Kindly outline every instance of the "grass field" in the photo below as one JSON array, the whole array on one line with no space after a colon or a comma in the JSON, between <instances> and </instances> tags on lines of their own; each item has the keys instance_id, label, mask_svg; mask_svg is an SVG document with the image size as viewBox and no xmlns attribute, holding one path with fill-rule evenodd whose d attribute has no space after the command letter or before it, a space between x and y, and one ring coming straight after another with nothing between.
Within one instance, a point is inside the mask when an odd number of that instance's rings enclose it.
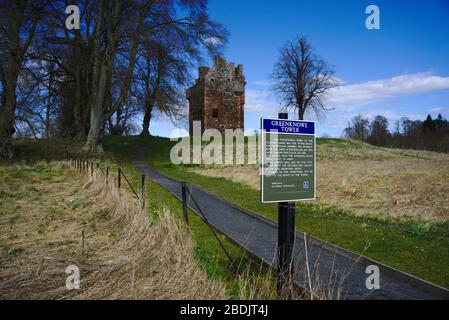
<instances>
[{"instance_id":1,"label":"grass field","mask_svg":"<svg viewBox=\"0 0 449 320\"><path fill-rule=\"evenodd\" d=\"M322 175L322 179L328 179L332 182L326 187L318 183L318 203L297 203L296 228L302 231L435 283L449 287L449 224L447 217L448 195L444 190L447 186L447 155L418 151L376 148L362 143L337 139L318 139L317 154L319 170L334 175L334 180ZM278 219L276 205L265 205L260 203L256 183L255 168L250 166L226 167L227 174L224 178L218 166L175 166L169 162L169 153L173 142L163 138L115 137L106 139L104 145L106 152L100 159L105 162L121 164L137 184L139 180L138 174L130 164L131 152L137 148L145 148L147 158L153 167L171 176L199 185L228 200L274 220ZM232 296L237 296L243 285L235 281L236 276L218 245L202 222L191 213L191 226L195 240L196 257L211 278L223 280ZM149 182L148 196L151 208L169 207L176 216L181 217L180 203L158 185ZM224 240L226 246L236 261L247 262L243 252ZM42 151L34 143L20 142L20 148L23 152L37 154ZM429 190L422 192L428 197L415 201L415 193L423 191L413 182L428 181ZM78 152L80 145L67 140L66 144L71 153ZM375 177L380 173L384 175L395 174L395 178L383 182ZM395 189L399 200L396 209L388 203L395 195ZM419 206L427 210L426 214L415 214ZM244 181L233 176L232 170L237 170L236 176L244 174ZM380 203L372 201L377 197L382 197L386 202ZM359 202L360 208L344 206ZM61 152L55 152L51 156L66 156ZM329 191L328 199L322 193L323 189ZM371 193L372 199L365 199L367 193ZM350 174L353 167L358 174ZM347 176L346 184L341 179ZM338 201L337 195L341 195L342 200ZM404 182L401 177L409 177ZM378 208L388 208L384 212ZM406 199L414 200L407 204ZM337 200L332 203L332 196ZM378 186L388 186L384 189Z\"/></svg>"},{"instance_id":2,"label":"grass field","mask_svg":"<svg viewBox=\"0 0 449 320\"><path fill-rule=\"evenodd\" d=\"M359 215L404 221L411 220L426 222L444 222L449 220L449 155L423 151L377 148L362 142L339 139L319 139L317 150L317 204L332 206ZM235 165L237 166L193 168L192 172L211 177L222 177L245 184L254 189L259 191L259 169L257 165Z\"/></svg>"},{"instance_id":3,"label":"grass field","mask_svg":"<svg viewBox=\"0 0 449 320\"><path fill-rule=\"evenodd\" d=\"M102 176L97 179L78 176L65 162L38 163L31 165L0 166L0 272L0 297L4 299L199 299L223 299L229 297L221 282L209 279L194 258L193 242L179 228L172 215L164 208L159 209L151 215L141 209L139 202L131 198L129 193L123 191L119 198L112 188L112 182L107 186ZM80 267L80 289L71 291L66 289L66 268L69 264Z\"/></svg>"}]
</instances>

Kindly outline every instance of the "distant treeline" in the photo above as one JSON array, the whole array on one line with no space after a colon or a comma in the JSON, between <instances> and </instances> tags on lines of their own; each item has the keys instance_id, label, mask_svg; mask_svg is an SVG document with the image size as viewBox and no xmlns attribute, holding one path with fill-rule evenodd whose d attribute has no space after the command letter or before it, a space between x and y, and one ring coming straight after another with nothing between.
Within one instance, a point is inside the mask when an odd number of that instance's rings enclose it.
<instances>
[{"instance_id":1,"label":"distant treeline","mask_svg":"<svg viewBox=\"0 0 449 320\"><path fill-rule=\"evenodd\" d=\"M394 122L394 131L390 133L389 126L389 122L386 117L379 115L374 118L371 122L366 118L360 115L355 116L348 124L347 128L344 129L344 136L350 138L364 141L377 146L397 148L405 148L425 150L441 152L449 152L449 123L440 113L434 120L429 114L424 121L418 120L411 120L405 117Z\"/></svg>"}]
</instances>

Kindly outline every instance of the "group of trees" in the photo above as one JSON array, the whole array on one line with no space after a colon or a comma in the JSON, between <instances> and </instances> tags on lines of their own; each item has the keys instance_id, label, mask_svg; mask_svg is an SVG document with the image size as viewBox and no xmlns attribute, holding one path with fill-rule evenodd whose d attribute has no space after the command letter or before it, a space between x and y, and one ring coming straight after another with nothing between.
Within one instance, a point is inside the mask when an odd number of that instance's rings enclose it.
<instances>
[{"instance_id":1,"label":"group of trees","mask_svg":"<svg viewBox=\"0 0 449 320\"><path fill-rule=\"evenodd\" d=\"M35 137L70 137L85 141L85 151L102 152L103 134L120 135L136 131L134 120L137 114L143 115L141 135L149 135L151 121L155 114L163 114L177 122L185 116L184 88L191 78L190 71L201 62L204 53L218 54L227 41L228 33L222 25L211 20L207 13L207 0L80 0L75 7L67 0L0 0L0 158L12 156L11 138L15 135L27 135ZM324 60L317 56L306 37L298 36L283 47L272 74L273 90L285 107L295 111L301 120L307 112L319 113L328 110L325 102L329 90L337 86L333 68ZM360 115L353 118L344 132L345 136L381 146L413 148L449 152L449 128L447 120L439 116L434 120L430 116L424 121L414 121L404 118L396 122L394 132L390 133L388 119L378 115L372 122ZM67 22L68 18L79 21L79 25Z\"/></svg>"},{"instance_id":2,"label":"group of trees","mask_svg":"<svg viewBox=\"0 0 449 320\"><path fill-rule=\"evenodd\" d=\"M12 156L11 139L15 133L49 138L55 136L71 137L86 141L85 149L94 152L102 152L102 138L104 134L124 134L131 129L133 116L138 113L143 114L142 135L148 135L151 120L156 111L177 120L183 116L182 91L189 79L189 71L200 62L204 53L217 54L227 40L227 29L207 17L207 0L88 0L76 1L79 12L79 28L68 28L66 22L69 16L65 11L72 2L65 0L0 0L0 157Z\"/></svg>"},{"instance_id":3,"label":"group of trees","mask_svg":"<svg viewBox=\"0 0 449 320\"><path fill-rule=\"evenodd\" d=\"M350 138L365 141L373 145L386 147L419 149L442 152L449 152L449 123L440 113L434 120L429 114L424 121L416 120L411 120L405 117L398 120L394 123L394 130L390 133L389 126L389 121L384 116L378 115L371 122L366 118L360 115L355 116L348 124L347 128L344 129L344 136Z\"/></svg>"}]
</instances>

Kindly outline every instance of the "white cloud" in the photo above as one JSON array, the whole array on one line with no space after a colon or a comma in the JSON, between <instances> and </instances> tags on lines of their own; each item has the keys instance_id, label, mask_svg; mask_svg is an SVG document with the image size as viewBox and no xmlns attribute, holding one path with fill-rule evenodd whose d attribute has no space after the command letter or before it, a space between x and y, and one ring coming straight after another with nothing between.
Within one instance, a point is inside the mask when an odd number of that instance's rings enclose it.
<instances>
[{"instance_id":1,"label":"white cloud","mask_svg":"<svg viewBox=\"0 0 449 320\"><path fill-rule=\"evenodd\" d=\"M340 105L351 106L359 105L375 101L396 97L401 95L428 92L441 89L449 89L449 77L433 76L430 72L425 73L419 73L402 75L387 79L375 80L357 84L344 85L331 90L328 100L329 106L336 106Z\"/></svg>"},{"instance_id":2,"label":"white cloud","mask_svg":"<svg viewBox=\"0 0 449 320\"><path fill-rule=\"evenodd\" d=\"M172 139L177 139L177 138L189 136L189 132L185 129L179 128L174 128L170 131L169 138Z\"/></svg>"},{"instance_id":3,"label":"white cloud","mask_svg":"<svg viewBox=\"0 0 449 320\"><path fill-rule=\"evenodd\" d=\"M318 119L318 134L328 134L335 137L340 136L343 130L351 118L359 113L371 120L378 114L385 115L392 125L398 118L407 117L411 119L424 119L428 112L435 113L444 112L447 108L412 109L388 102L372 104L369 102L377 102L404 95L429 92L441 89L449 89L449 77L436 76L429 73L416 73L414 74L401 75L388 79L374 80L356 84L347 84L341 79L337 79L342 84L338 89L334 89L329 97L327 106L336 108L328 112ZM258 118L262 116L275 116L280 111L280 106L275 97L269 90L267 86L263 86L263 82L259 81L257 83L253 82L252 85L258 85L257 89L252 88L246 90L246 97L245 112L249 112L244 123L248 126L257 126ZM311 113L308 118L315 118ZM292 118L297 116L291 114Z\"/></svg>"},{"instance_id":4,"label":"white cloud","mask_svg":"<svg viewBox=\"0 0 449 320\"><path fill-rule=\"evenodd\" d=\"M246 112L256 112L271 113L276 112L281 108L274 100L271 93L267 90L247 89L245 95L246 102L244 107Z\"/></svg>"},{"instance_id":5,"label":"white cloud","mask_svg":"<svg viewBox=\"0 0 449 320\"><path fill-rule=\"evenodd\" d=\"M430 108L426 110L433 113L442 112L446 109L442 107L434 107L436 108Z\"/></svg>"},{"instance_id":6,"label":"white cloud","mask_svg":"<svg viewBox=\"0 0 449 320\"><path fill-rule=\"evenodd\" d=\"M373 80L356 84L347 84L341 79L336 78L342 85L336 88L330 90L327 102L327 106L332 107L345 106L346 110L354 110L356 106L367 104L374 101L378 101L396 97L403 95L429 92L442 89L449 89L449 77L445 77L433 75L429 72L417 73L396 76L388 79ZM279 107L270 93L268 89L258 90L252 89L247 91L245 110L249 112L256 112L277 111ZM267 86L269 82L263 81L257 81L252 84L263 86ZM443 111L444 108L433 108L428 111L435 112Z\"/></svg>"}]
</instances>

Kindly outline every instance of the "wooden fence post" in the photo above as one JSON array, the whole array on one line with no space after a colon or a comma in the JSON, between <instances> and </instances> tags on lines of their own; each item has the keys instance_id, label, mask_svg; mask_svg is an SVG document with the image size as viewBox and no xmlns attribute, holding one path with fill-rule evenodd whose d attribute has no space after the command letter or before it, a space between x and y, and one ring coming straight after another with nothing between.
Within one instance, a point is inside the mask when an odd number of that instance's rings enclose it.
<instances>
[{"instance_id":1,"label":"wooden fence post","mask_svg":"<svg viewBox=\"0 0 449 320\"><path fill-rule=\"evenodd\" d=\"M142 208L145 208L145 197L146 199L145 194L145 176L146 175L142 174L141 179L141 194Z\"/></svg>"},{"instance_id":2,"label":"wooden fence post","mask_svg":"<svg viewBox=\"0 0 449 320\"><path fill-rule=\"evenodd\" d=\"M186 184L185 182L181 182L182 194L182 201L183 211L184 221L187 226L188 224L188 214L187 197L187 191Z\"/></svg>"},{"instance_id":3,"label":"wooden fence post","mask_svg":"<svg viewBox=\"0 0 449 320\"><path fill-rule=\"evenodd\" d=\"M118 190L122 189L121 188L121 168L118 168Z\"/></svg>"}]
</instances>

